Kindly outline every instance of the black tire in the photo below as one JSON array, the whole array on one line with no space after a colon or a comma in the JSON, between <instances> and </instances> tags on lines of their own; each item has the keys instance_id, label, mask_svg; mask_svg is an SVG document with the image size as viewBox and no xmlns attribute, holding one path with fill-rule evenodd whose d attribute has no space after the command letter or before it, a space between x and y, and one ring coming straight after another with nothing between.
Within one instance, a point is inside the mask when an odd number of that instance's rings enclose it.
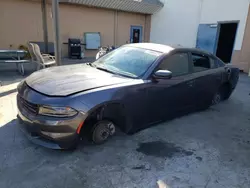
<instances>
[{"instance_id":1,"label":"black tire","mask_svg":"<svg viewBox=\"0 0 250 188\"><path fill-rule=\"evenodd\" d=\"M218 91L214 94L212 101L212 105L214 105L218 104L223 101L228 99L231 95L232 91L231 92L230 86L229 84L225 84L223 85L222 85Z\"/></svg>"},{"instance_id":2,"label":"black tire","mask_svg":"<svg viewBox=\"0 0 250 188\"><path fill-rule=\"evenodd\" d=\"M113 122L108 120L101 120L96 123L91 130L91 139L93 143L98 144L102 144L108 140L109 138L115 134L115 126Z\"/></svg>"},{"instance_id":3,"label":"black tire","mask_svg":"<svg viewBox=\"0 0 250 188\"><path fill-rule=\"evenodd\" d=\"M222 100L222 93L220 90L218 91L214 94L212 101L212 104L213 106L219 104Z\"/></svg>"},{"instance_id":4,"label":"black tire","mask_svg":"<svg viewBox=\"0 0 250 188\"><path fill-rule=\"evenodd\" d=\"M225 85L223 91L223 96L222 101L228 100L230 97L232 93L232 90L230 85Z\"/></svg>"}]
</instances>

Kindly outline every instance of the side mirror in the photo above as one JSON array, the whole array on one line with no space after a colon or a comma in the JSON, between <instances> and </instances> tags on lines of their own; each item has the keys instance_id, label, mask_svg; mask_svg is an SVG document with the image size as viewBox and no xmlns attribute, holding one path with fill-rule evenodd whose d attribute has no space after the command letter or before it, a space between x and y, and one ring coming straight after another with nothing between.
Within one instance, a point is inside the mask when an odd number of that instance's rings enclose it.
<instances>
[{"instance_id":1,"label":"side mirror","mask_svg":"<svg viewBox=\"0 0 250 188\"><path fill-rule=\"evenodd\" d=\"M153 74L153 76L154 78L159 79L171 79L172 77L172 72L167 70L159 70L157 71Z\"/></svg>"}]
</instances>

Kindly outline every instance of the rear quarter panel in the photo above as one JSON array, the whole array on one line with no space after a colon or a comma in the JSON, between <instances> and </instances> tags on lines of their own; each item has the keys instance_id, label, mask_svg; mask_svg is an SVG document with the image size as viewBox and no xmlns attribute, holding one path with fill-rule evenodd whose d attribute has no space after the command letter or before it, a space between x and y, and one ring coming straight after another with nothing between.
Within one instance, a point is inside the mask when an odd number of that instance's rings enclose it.
<instances>
[{"instance_id":1,"label":"rear quarter panel","mask_svg":"<svg viewBox=\"0 0 250 188\"><path fill-rule=\"evenodd\" d=\"M235 88L237 85L239 78L240 70L238 68L230 66L232 67L230 67L231 71L231 75L230 73L229 81L232 87L232 89L236 89Z\"/></svg>"},{"instance_id":2,"label":"rear quarter panel","mask_svg":"<svg viewBox=\"0 0 250 188\"><path fill-rule=\"evenodd\" d=\"M227 65L226 64L224 68L223 66L222 77L222 84L229 83L232 88L232 89L236 89L235 88L238 82L239 78L239 73L240 73L239 69L228 64Z\"/></svg>"}]
</instances>

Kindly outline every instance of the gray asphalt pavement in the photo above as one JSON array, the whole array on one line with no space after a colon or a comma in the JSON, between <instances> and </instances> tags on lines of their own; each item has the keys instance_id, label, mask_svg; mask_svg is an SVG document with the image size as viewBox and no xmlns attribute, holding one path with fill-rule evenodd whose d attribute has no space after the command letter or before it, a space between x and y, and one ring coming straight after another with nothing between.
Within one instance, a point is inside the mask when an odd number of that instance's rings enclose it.
<instances>
[{"instance_id":1,"label":"gray asphalt pavement","mask_svg":"<svg viewBox=\"0 0 250 188\"><path fill-rule=\"evenodd\" d=\"M195 113L167 122L158 125L130 136L120 133L103 145L96 146L84 142L74 151L57 151L43 148L33 144L26 138L18 128L16 119L15 88L22 77L14 76L10 79L0 78L4 84L0 88L0 188L72 188L155 188L158 180L164 181L171 188L250 188L250 82L250 78L242 74L237 89L229 100L219 105L202 112Z\"/></svg>"}]
</instances>

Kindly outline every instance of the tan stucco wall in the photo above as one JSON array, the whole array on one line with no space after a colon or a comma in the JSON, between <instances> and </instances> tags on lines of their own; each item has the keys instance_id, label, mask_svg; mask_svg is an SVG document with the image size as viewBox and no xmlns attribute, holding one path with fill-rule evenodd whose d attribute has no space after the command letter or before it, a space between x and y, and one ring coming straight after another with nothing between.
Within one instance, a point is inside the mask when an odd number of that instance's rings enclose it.
<instances>
[{"instance_id":1,"label":"tan stucco wall","mask_svg":"<svg viewBox=\"0 0 250 188\"><path fill-rule=\"evenodd\" d=\"M243 47L242 50L236 50L234 51L232 56L232 60L231 62L242 71L247 73L249 72L250 64L249 65L250 61L250 57L247 61L247 59L244 60L244 57L245 59L247 55Z\"/></svg>"},{"instance_id":2,"label":"tan stucco wall","mask_svg":"<svg viewBox=\"0 0 250 188\"><path fill-rule=\"evenodd\" d=\"M83 7L84 6L66 5L60 5L60 17L61 39L62 42L67 42L68 38L83 38L83 32L101 32L101 41L102 45L113 45L114 43L114 16L114 11L99 9ZM89 56L94 56L96 53L96 51L87 51ZM63 49L67 51L67 45L64 45Z\"/></svg>"},{"instance_id":3,"label":"tan stucco wall","mask_svg":"<svg viewBox=\"0 0 250 188\"><path fill-rule=\"evenodd\" d=\"M151 15L146 15L145 20L145 25L144 34L144 38L145 42L149 42L150 41L150 37L151 23Z\"/></svg>"},{"instance_id":4,"label":"tan stucco wall","mask_svg":"<svg viewBox=\"0 0 250 188\"><path fill-rule=\"evenodd\" d=\"M33 2L24 1L8 0L0 0L0 49L10 49L12 44L12 48L15 49L21 44L25 44L27 42L36 40L41 41L43 40L42 19L41 7L39 3Z\"/></svg>"},{"instance_id":5,"label":"tan stucco wall","mask_svg":"<svg viewBox=\"0 0 250 188\"><path fill-rule=\"evenodd\" d=\"M60 20L61 42L63 43L67 42L69 37L76 38L83 38L84 32L101 32L101 46L110 45L122 45L130 40L130 25L143 26L143 41L149 41L151 16L147 15L132 13L96 8L69 4L60 4ZM25 44L29 41L43 41L42 13L41 8L41 4L40 2L25 0L0 0L0 21L1 25L0 30L0 49L10 49L10 45L12 45L12 49L17 49L20 44ZM47 9L48 35L49 41L53 42L53 33L51 13L51 4L47 4ZM62 44L62 52L63 56L67 56L67 44ZM85 51L85 56L94 56L97 51Z\"/></svg>"},{"instance_id":6,"label":"tan stucco wall","mask_svg":"<svg viewBox=\"0 0 250 188\"><path fill-rule=\"evenodd\" d=\"M242 46L241 50L235 51L234 50L232 61L232 63L242 70L243 71L248 73L250 68L250 11L248 11L247 21L244 34Z\"/></svg>"},{"instance_id":7,"label":"tan stucco wall","mask_svg":"<svg viewBox=\"0 0 250 188\"><path fill-rule=\"evenodd\" d=\"M118 39L117 44L120 45L125 44L125 43L130 41L130 26L133 25L139 26L143 26L143 31L144 29L145 23L145 19L146 19L145 15L129 13L125 12L118 12L118 35L117 33ZM142 33L142 37L144 40L144 30Z\"/></svg>"}]
</instances>

